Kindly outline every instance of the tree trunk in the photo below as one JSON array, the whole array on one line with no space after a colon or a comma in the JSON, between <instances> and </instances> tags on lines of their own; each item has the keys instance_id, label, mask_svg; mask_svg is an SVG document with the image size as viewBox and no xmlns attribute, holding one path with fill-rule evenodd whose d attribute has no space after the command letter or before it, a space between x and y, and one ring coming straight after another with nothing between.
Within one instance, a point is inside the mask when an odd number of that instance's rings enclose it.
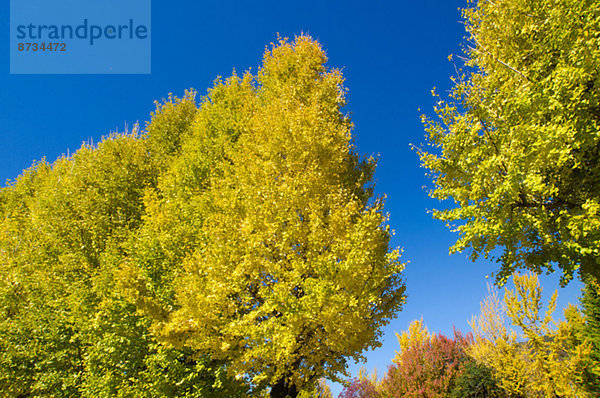
<instances>
[{"instance_id":1,"label":"tree trunk","mask_svg":"<svg viewBox=\"0 0 600 398\"><path fill-rule=\"evenodd\" d=\"M298 392L295 385L291 384L291 385L287 382L285 377L281 377L271 388L270 395L271 398L297 398Z\"/></svg>"}]
</instances>

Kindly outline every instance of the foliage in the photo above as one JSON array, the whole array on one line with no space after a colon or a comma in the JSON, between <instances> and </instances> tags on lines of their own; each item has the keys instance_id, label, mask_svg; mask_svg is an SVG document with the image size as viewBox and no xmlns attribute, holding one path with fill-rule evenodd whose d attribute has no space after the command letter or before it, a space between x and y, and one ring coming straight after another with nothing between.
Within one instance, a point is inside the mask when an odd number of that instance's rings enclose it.
<instances>
[{"instance_id":1,"label":"foliage","mask_svg":"<svg viewBox=\"0 0 600 398\"><path fill-rule=\"evenodd\" d=\"M481 0L463 12L468 39L466 50L466 71L459 70L448 102L439 98L435 111L439 118L435 120L425 118L430 148L421 148L419 152L423 166L431 172L435 184L430 196L441 200L452 199L445 209L434 211L434 216L446 222L461 235L451 251L470 249L472 260L480 255L496 258L502 264L496 280L502 284L517 269L523 267L536 272L546 269L552 271L556 265L562 269L564 283L568 282L579 267L583 274L599 275L600 241L600 2L593 0Z\"/></svg>"},{"instance_id":2,"label":"foliage","mask_svg":"<svg viewBox=\"0 0 600 398\"><path fill-rule=\"evenodd\" d=\"M526 397L549 396L574 397L588 397L582 383L582 372L590 352L590 347L578 337L578 331L582 327L584 320L576 307L570 306L564 310L565 320L555 321L552 316L556 306L557 292L552 296L546 312L542 314L542 291L536 275L513 275L515 290L507 290L502 304L494 291L482 303L482 315L471 322L475 335L475 343L469 347L468 352L477 362L492 369L494 377L506 391ZM512 326L517 327L520 333L510 329L509 321Z\"/></svg>"},{"instance_id":3,"label":"foliage","mask_svg":"<svg viewBox=\"0 0 600 398\"><path fill-rule=\"evenodd\" d=\"M360 360L363 350L378 346L382 328L405 301L398 250L389 250L390 233L382 199L372 198L375 160L359 158L352 144L352 123L342 111L346 92L340 71L324 67L327 57L319 44L304 35L292 43L282 40L268 52L258 73L218 80L197 108L194 90L159 103L143 133L113 134L96 146L86 144L72 156L62 157L52 164L40 161L0 192L0 350L0 394L10 396L91 396L96 397L205 396L288 395L306 394L331 395L321 377L336 379L349 358Z\"/></svg>"},{"instance_id":4,"label":"foliage","mask_svg":"<svg viewBox=\"0 0 600 398\"><path fill-rule=\"evenodd\" d=\"M490 369L482 365L471 359L469 359L464 362L460 373L456 378L454 385L448 397L453 398L463 398L467 397L482 398L507 398L512 396L499 386L497 382L493 377Z\"/></svg>"},{"instance_id":5,"label":"foliage","mask_svg":"<svg viewBox=\"0 0 600 398\"><path fill-rule=\"evenodd\" d=\"M354 378L350 383L344 390L340 393L339 398L378 398L381 396L374 381L367 378Z\"/></svg>"},{"instance_id":6,"label":"foliage","mask_svg":"<svg viewBox=\"0 0 600 398\"><path fill-rule=\"evenodd\" d=\"M169 102L158 106L156 116L143 135L137 132L111 135L96 146L85 144L72 156L60 158L51 165L44 161L35 164L12 183L0 190L0 352L0 396L117 397L241 396L248 387L227 377L223 365L198 352L183 348L175 349L163 346L148 332L149 318L140 315L114 288L119 274L119 266L126 258L141 225L145 208L143 200L149 187L156 186L170 154L154 140L152 131L159 129L167 137L177 137L185 127L177 121L180 115L194 113L193 93L188 93L184 99L169 98Z\"/></svg>"},{"instance_id":7,"label":"foliage","mask_svg":"<svg viewBox=\"0 0 600 398\"><path fill-rule=\"evenodd\" d=\"M597 280L589 277L586 281L581 300L582 310L585 317L585 323L581 330L582 338L590 344L591 348L591 354L588 362L585 366L583 377L583 381L589 392L599 394L600 392L600 286Z\"/></svg>"},{"instance_id":8,"label":"foliage","mask_svg":"<svg viewBox=\"0 0 600 398\"><path fill-rule=\"evenodd\" d=\"M511 395L501 388L493 377L490 369L468 357L466 352L473 341L471 335L463 336L456 330L453 341L442 335L430 334L422 319L411 322L408 329L397 335L401 349L393 360L394 365L390 366L383 380L378 380L376 371L367 376L363 368L359 371L358 378L352 380L339 396L342 398L426 397L453 397L507 398Z\"/></svg>"},{"instance_id":9,"label":"foliage","mask_svg":"<svg viewBox=\"0 0 600 398\"><path fill-rule=\"evenodd\" d=\"M380 388L381 384L377 374L377 370L375 368L371 374L367 373L367 369L364 367L360 367L357 377L347 382L340 396L342 398L376 398L380 397Z\"/></svg>"},{"instance_id":10,"label":"foliage","mask_svg":"<svg viewBox=\"0 0 600 398\"><path fill-rule=\"evenodd\" d=\"M71 158L60 158L52 166L42 161L28 170L10 186L2 189L1 251L2 281L2 305L5 315L0 326L2 351L8 353L3 359L3 390L18 394L73 395L81 388L81 372L85 362L84 355L87 339L81 329L88 328L106 275L101 272L115 257L128 233L140 220L140 201L135 200L143 186L139 181L150 180L152 171L135 136L124 135L107 140L95 152L91 146L84 146Z\"/></svg>"},{"instance_id":11,"label":"foliage","mask_svg":"<svg viewBox=\"0 0 600 398\"><path fill-rule=\"evenodd\" d=\"M382 200L372 200L371 178L375 165L372 159L363 160L356 154L351 143L352 123L341 111L346 96L340 71L324 67L326 56L320 45L304 35L292 43L282 40L264 55L263 64L255 76L248 73L218 81L202 104L188 136L181 139L179 159L161 176L156 189L148 190L144 200L148 210L135 250L122 269L122 288L137 307L154 320L151 330L167 344L191 347L227 363L232 375L250 380L257 391L269 385L273 396L297 393L310 388L321 376L334 380L345 370L347 358L359 359L363 350L377 346L381 330L405 300L398 251L389 249L390 229L386 226Z\"/></svg>"},{"instance_id":12,"label":"foliage","mask_svg":"<svg viewBox=\"0 0 600 398\"><path fill-rule=\"evenodd\" d=\"M409 329L412 333L403 333L399 338L399 342L410 342L394 359L395 364L390 367L379 387L381 396L386 397L431 397L448 396L452 393L461 374L466 360L465 349L472 339L470 335L464 336L455 329L453 340L441 334L428 334L422 325L422 321L414 321Z\"/></svg>"},{"instance_id":13,"label":"foliage","mask_svg":"<svg viewBox=\"0 0 600 398\"><path fill-rule=\"evenodd\" d=\"M301 391L298 395L298 398L333 398L331 390L324 379L319 379L315 387L312 391L308 390Z\"/></svg>"},{"instance_id":14,"label":"foliage","mask_svg":"<svg viewBox=\"0 0 600 398\"><path fill-rule=\"evenodd\" d=\"M432 341L434 335L430 333L424 324L422 318L419 320L415 320L410 323L407 331L404 331L400 334L396 333L397 338L400 346L400 352L396 351L396 356L393 360L396 364L401 362L402 353L415 346L419 346Z\"/></svg>"}]
</instances>

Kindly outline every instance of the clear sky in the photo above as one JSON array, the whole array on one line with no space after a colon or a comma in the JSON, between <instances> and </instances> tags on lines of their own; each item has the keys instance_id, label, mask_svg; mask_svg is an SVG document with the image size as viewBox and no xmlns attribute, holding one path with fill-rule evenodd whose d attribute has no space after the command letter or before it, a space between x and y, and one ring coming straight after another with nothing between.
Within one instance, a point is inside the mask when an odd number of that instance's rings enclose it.
<instances>
[{"instance_id":1,"label":"clear sky","mask_svg":"<svg viewBox=\"0 0 600 398\"><path fill-rule=\"evenodd\" d=\"M143 126L154 108L153 101L166 97L171 92L180 97L186 88L195 88L202 95L217 76L229 76L234 68L239 72L252 68L256 72L266 46L280 35L290 37L304 32L319 40L327 51L330 67L342 67L349 93L347 110L355 124L355 143L360 153L378 155L380 160L376 175L378 194L386 194L391 226L396 232L392 245L404 248L404 259L410 262L405 270L408 299L404 308L385 330L382 347L368 354L367 368L385 371L398 346L395 333L406 329L410 321L422 317L430 330L451 333L453 325L468 332L467 320L479 312L479 303L486 292L486 275L496 269L496 264L481 260L472 264L463 253L449 256L448 249L457 237L426 211L437 205L422 187L429 183L410 144L423 143L424 133L419 117L420 111L433 114L432 88L442 95L448 90L454 67L447 55L459 53L464 34L459 8L466 5L464 1L443 0L397 1L270 1L173 1L153 0L152 5L152 73L148 75L9 75L8 1L0 5L0 29L6 37L0 41L0 172L0 181L14 178L34 160L45 156L50 162L69 149L72 153L86 140L99 141L103 135L139 121ZM576 303L581 285L574 282L560 291L559 308L568 302ZM547 298L558 285L558 277L542 277ZM349 369L355 376L360 365L352 365Z\"/></svg>"}]
</instances>

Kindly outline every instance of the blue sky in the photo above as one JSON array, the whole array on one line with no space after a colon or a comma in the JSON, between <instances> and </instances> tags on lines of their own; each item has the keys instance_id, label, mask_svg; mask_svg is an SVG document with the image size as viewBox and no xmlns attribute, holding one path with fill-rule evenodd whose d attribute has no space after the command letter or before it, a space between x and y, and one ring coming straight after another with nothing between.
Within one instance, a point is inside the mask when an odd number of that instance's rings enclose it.
<instances>
[{"instance_id":1,"label":"blue sky","mask_svg":"<svg viewBox=\"0 0 600 398\"><path fill-rule=\"evenodd\" d=\"M463 253L449 256L448 248L457 238L439 221L433 220L427 210L437 206L422 187L428 184L416 154L409 145L423 142L424 134L418 111L433 114L432 88L442 95L448 90L454 68L447 55L459 53L464 34L459 10L466 2L445 0L344 2L305 1L289 4L279 1L153 1L152 5L152 73L148 75L9 75L8 1L0 6L0 28L6 36L0 43L1 64L0 85L0 181L14 178L35 159L45 157L51 161L68 150L75 151L86 140L100 141L101 136L139 121L143 126L154 108L153 101L167 97L170 92L180 96L188 88L194 88L203 94L217 76L229 76L234 68L239 72L252 68L256 72L266 46L280 35L291 37L304 32L319 40L327 51L330 67L342 67L349 93L347 110L355 124L355 143L360 153L378 155L377 193L386 194L391 226L396 232L392 245L404 248L404 259L410 262L405 270L408 298L404 308L385 330L382 348L368 354L367 368L384 372L398 347L395 333L407 328L409 321L422 317L430 330L451 333L453 325L468 332L467 321L479 311L479 303L486 292L486 275L495 270L497 265L481 260L472 264ZM560 292L559 307L578 299L580 284L573 282ZM547 298L558 285L558 277L542 277ZM356 375L359 365L352 365L349 370Z\"/></svg>"}]
</instances>

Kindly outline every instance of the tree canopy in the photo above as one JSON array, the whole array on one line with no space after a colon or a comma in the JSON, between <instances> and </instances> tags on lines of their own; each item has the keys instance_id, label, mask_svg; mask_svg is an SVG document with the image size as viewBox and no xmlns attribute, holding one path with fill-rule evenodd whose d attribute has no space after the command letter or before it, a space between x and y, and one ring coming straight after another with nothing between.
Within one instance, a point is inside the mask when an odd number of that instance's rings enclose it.
<instances>
[{"instance_id":1,"label":"tree canopy","mask_svg":"<svg viewBox=\"0 0 600 398\"><path fill-rule=\"evenodd\" d=\"M465 337L458 330L454 329L454 338L452 339L442 334L430 334L427 328L423 325L423 320L411 322L408 330L397 336L401 351L393 359L394 365L390 366L380 385L381 396L392 397L435 397L452 395L458 380L463 372L467 357L464 350L472 342L472 336L468 333Z\"/></svg>"},{"instance_id":2,"label":"tree canopy","mask_svg":"<svg viewBox=\"0 0 600 398\"><path fill-rule=\"evenodd\" d=\"M219 80L202 103L189 135L181 140L181 152L155 188L147 192L145 202L148 210L138 247L123 270L123 285L140 309L154 318L152 329L167 344L192 347L227 362L232 373L256 386L270 385L272 395L292 395L323 377L336 380L349 358L359 359L364 349L377 346L381 330L405 300L398 250L389 250L390 235L381 199L373 199L371 180L375 165L373 159L361 159L351 144L352 123L342 111L346 92L340 70L325 67L326 57L320 45L308 37L299 37L293 42L282 40L265 53L262 66L256 73Z\"/></svg>"},{"instance_id":3,"label":"tree canopy","mask_svg":"<svg viewBox=\"0 0 600 398\"><path fill-rule=\"evenodd\" d=\"M473 340L472 333L465 335L454 328L454 338L449 338L442 334L430 333L421 320L416 320L410 323L408 330L397 335L400 349L384 376L379 381L376 370L369 376L361 368L357 378L350 381L339 396L343 398L381 398L404 397L426 398L449 397L455 398L474 397L489 397L502 398L512 396L500 387L490 368L468 356Z\"/></svg>"},{"instance_id":4,"label":"tree canopy","mask_svg":"<svg viewBox=\"0 0 600 398\"><path fill-rule=\"evenodd\" d=\"M136 308L115 290L119 269L142 222L144 207L142 199L147 188L156 185L161 169L161 157L148 155L150 141L136 129L132 132L111 135L97 145L85 144L74 155L61 157L52 164L42 161L35 164L12 183L0 190L0 353L0 395L11 397L42 396L73 397L238 396L248 388L241 383L228 379L220 364L187 348L176 349L161 345L149 331L150 319L137 313ZM164 132L174 135L178 132L170 128ZM174 121L172 115L162 114L165 118Z\"/></svg>"},{"instance_id":5,"label":"tree canopy","mask_svg":"<svg viewBox=\"0 0 600 398\"><path fill-rule=\"evenodd\" d=\"M596 392L600 391L600 284L595 280L588 280L583 290L581 299L582 311L585 317L585 323L581 329L581 333L583 340L587 341L590 346L591 351L588 363L585 367L583 374L584 384L589 387L590 392Z\"/></svg>"},{"instance_id":6,"label":"tree canopy","mask_svg":"<svg viewBox=\"0 0 600 398\"><path fill-rule=\"evenodd\" d=\"M555 320L553 314L556 308L557 291L555 291L547 306L547 311L543 312L542 288L535 274L521 275L515 274L514 279L515 289L507 289L502 302L493 290L482 303L480 316L473 319L471 323L475 333L475 343L468 348L468 353L479 363L493 370L493 375L504 389L512 394L527 397L539 396L588 397L596 396L597 392L589 392L589 381L583 380L586 369L598 366L590 356L591 346L581 333L585 320L577 306L570 305L564 309L564 320Z\"/></svg>"},{"instance_id":7,"label":"tree canopy","mask_svg":"<svg viewBox=\"0 0 600 398\"><path fill-rule=\"evenodd\" d=\"M419 149L422 165L429 170L435 183L430 196L442 200L451 199L447 206L434 212L434 216L446 222L461 235L451 251L470 250L473 260L480 255L497 259L502 264L496 279L503 283L516 269L525 267L533 271L561 269L564 283L571 279L575 270L580 269L583 275L599 276L600 264L600 4L593 0L542 0L538 1L508 0L494 1L482 0L463 11L467 35L465 69L459 69L449 99L440 98L435 109L438 119L423 118L427 127L429 147Z\"/></svg>"},{"instance_id":8,"label":"tree canopy","mask_svg":"<svg viewBox=\"0 0 600 398\"><path fill-rule=\"evenodd\" d=\"M47 396L140 397L163 396L270 396L328 395L322 378L339 379L349 359L360 359L364 350L378 346L381 330L400 308L405 299L399 250L390 248L391 233L381 199L373 196L374 159L361 157L352 144L352 123L343 110L346 91L341 71L324 66L328 58L319 43L304 35L292 42L282 39L266 51L259 71L218 80L198 105L195 91L157 103L146 128L109 136L97 145L85 144L73 155L36 163L0 192L0 394L10 396Z\"/></svg>"}]
</instances>

